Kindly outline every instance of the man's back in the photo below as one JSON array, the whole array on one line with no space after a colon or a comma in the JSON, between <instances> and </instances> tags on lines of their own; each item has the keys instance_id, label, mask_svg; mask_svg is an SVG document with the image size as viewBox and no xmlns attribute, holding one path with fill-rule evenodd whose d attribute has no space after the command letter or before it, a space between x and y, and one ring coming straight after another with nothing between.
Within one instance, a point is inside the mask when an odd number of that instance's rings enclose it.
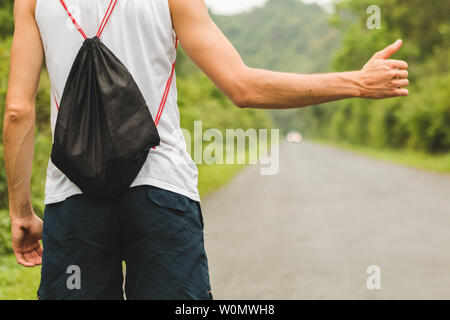
<instances>
[{"instance_id":1,"label":"man's back","mask_svg":"<svg viewBox=\"0 0 450 320\"><path fill-rule=\"evenodd\" d=\"M168 2L164 0L147 1L131 0L126 1L118 1L100 38L128 69L138 85L149 107L151 114L155 119L167 81L171 73L172 65L176 58L175 40ZM174 77L169 91L165 107L158 126L158 130L161 137L161 146L150 151L147 161L132 186L147 184L152 185L185 195L194 200L199 201L197 186L197 169L186 149L184 138L180 129L177 102L176 82ZM59 1L37 0L35 16L40 32L44 48L47 67L51 82L51 126L53 132L57 116L57 105L61 99L66 81L76 55L84 40L74 25ZM65 4L86 35L90 37L95 35L111 1L107 0L90 1L78 0L66 0ZM49 161L45 203L49 204L61 201L72 195L82 192L62 174L53 164Z\"/></svg>"}]
</instances>

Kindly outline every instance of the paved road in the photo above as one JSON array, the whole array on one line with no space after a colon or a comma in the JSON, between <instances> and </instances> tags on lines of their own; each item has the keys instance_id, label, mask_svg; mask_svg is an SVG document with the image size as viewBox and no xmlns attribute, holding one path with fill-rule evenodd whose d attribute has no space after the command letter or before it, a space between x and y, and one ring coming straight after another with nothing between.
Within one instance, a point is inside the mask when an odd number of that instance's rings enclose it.
<instances>
[{"instance_id":1,"label":"paved road","mask_svg":"<svg viewBox=\"0 0 450 320\"><path fill-rule=\"evenodd\" d=\"M280 149L280 172L274 176L260 176L258 166L249 166L225 187L202 201L206 235L205 239L209 262L214 298L219 299L415 299L450 298L450 177L426 172L375 160L336 149L304 142L300 144L281 144ZM368 265L378 265L381 269L381 290L368 290L366 284Z\"/></svg>"}]
</instances>

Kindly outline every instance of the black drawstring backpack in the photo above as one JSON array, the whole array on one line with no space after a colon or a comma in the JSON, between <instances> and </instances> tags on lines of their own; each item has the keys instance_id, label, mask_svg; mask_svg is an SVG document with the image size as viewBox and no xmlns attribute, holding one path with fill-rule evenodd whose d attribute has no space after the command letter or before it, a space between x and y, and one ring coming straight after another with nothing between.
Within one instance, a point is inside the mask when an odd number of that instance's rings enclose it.
<instances>
[{"instance_id":1,"label":"black drawstring backpack","mask_svg":"<svg viewBox=\"0 0 450 320\"><path fill-rule=\"evenodd\" d=\"M99 38L115 7L117 0L111 1L95 37L88 38L70 13L64 1L59 0L72 21L85 40L76 57L68 77L59 106L54 96L58 111L51 157L52 162L60 170L90 199L107 199L115 197L129 187L136 177L144 164L151 148L160 144L160 138L156 127L161 116L174 74L174 64L156 117L154 121L143 96L129 71L109 49L103 44Z\"/></svg>"}]
</instances>

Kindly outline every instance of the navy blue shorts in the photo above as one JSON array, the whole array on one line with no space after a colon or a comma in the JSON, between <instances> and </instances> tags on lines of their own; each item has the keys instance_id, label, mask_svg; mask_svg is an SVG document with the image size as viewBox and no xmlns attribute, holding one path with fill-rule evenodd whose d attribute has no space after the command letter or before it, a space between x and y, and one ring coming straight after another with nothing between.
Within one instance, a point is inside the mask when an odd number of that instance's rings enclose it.
<instances>
[{"instance_id":1,"label":"navy blue shorts","mask_svg":"<svg viewBox=\"0 0 450 320\"><path fill-rule=\"evenodd\" d=\"M58 203L47 205L44 214L43 244L44 248L41 281L38 293L38 299L123 299L125 293L126 299L164 299L171 300L186 299L207 300L212 299L207 259L204 247L203 218L199 202L179 194L151 186L137 186L129 189L117 199L109 200L90 200L82 195L76 195Z\"/></svg>"}]
</instances>

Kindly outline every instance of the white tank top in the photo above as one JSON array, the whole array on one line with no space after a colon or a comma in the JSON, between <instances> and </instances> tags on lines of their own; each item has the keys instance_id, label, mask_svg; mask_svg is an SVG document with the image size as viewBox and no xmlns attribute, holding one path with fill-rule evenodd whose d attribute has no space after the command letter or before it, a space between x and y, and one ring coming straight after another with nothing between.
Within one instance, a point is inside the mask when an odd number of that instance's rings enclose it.
<instances>
[{"instance_id":1,"label":"white tank top","mask_svg":"<svg viewBox=\"0 0 450 320\"><path fill-rule=\"evenodd\" d=\"M122 62L133 76L145 99L153 118L155 118L176 57L175 34L173 30L168 0L118 0L113 12L101 36L101 40ZM185 140L180 127L180 118L177 101L176 79L174 75L165 106L157 128L162 142L157 148L151 149L146 162L131 186L151 185L184 195L196 201L200 201L197 185L198 177L198 169L187 151ZM46 65L51 83L51 127L53 135L57 117L57 105L61 98L69 72L84 39L72 23L59 0L37 0L35 16L40 32L44 48ZM67 7L88 37L95 36L111 0L65 0ZM45 190L45 204L60 202L72 195L83 193L49 160Z\"/></svg>"}]
</instances>

